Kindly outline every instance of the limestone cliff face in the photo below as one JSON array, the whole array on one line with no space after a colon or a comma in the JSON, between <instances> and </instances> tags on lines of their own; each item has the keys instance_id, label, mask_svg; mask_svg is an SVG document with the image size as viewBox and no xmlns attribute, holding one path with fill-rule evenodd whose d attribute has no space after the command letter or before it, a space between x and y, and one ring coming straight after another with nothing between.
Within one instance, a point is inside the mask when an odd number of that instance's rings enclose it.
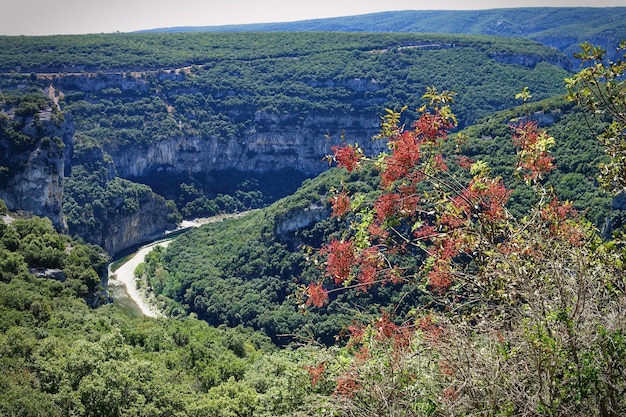
<instances>
[{"instance_id":1,"label":"limestone cliff face","mask_svg":"<svg viewBox=\"0 0 626 417\"><path fill-rule=\"evenodd\" d=\"M31 144L26 146L14 144L7 136L0 139L0 165L9 168L0 186L0 196L5 202L10 210L30 212L35 215L49 218L58 230L65 230L65 224L62 213L63 187L63 181L66 161L72 146L74 130L71 122L56 119L49 110L34 116L20 120L21 132L31 139ZM13 121L16 116L10 115Z\"/></svg>"},{"instance_id":2,"label":"limestone cliff face","mask_svg":"<svg viewBox=\"0 0 626 417\"><path fill-rule=\"evenodd\" d=\"M173 227L167 223L167 215L171 210L166 206L165 199L149 191L137 198L138 208L134 213L123 210L124 200L120 198L118 206L109 208L108 212L97 220L97 224L70 224L70 232L83 237L86 241L100 245L110 254L114 254L125 249L161 236L168 227Z\"/></svg>"},{"instance_id":3,"label":"limestone cliff face","mask_svg":"<svg viewBox=\"0 0 626 417\"><path fill-rule=\"evenodd\" d=\"M500 53L495 53L490 56L499 63L522 65L526 67L533 68L539 63L544 62L557 66L566 70L572 70L572 62L565 56L557 55L551 56L546 58L538 55L528 54Z\"/></svg>"},{"instance_id":4,"label":"limestone cliff face","mask_svg":"<svg viewBox=\"0 0 626 417\"><path fill-rule=\"evenodd\" d=\"M275 234L281 239L287 238L288 234L310 226L317 222L330 216L331 212L331 209L322 205L310 205L310 206L300 210L296 210L277 220L275 227Z\"/></svg>"},{"instance_id":5,"label":"limestone cliff face","mask_svg":"<svg viewBox=\"0 0 626 417\"><path fill-rule=\"evenodd\" d=\"M603 238L609 240L615 231L623 231L626 227L626 192L621 192L614 196L611 206L611 210L608 215L603 226L602 233Z\"/></svg>"},{"instance_id":6,"label":"limestone cliff face","mask_svg":"<svg viewBox=\"0 0 626 417\"><path fill-rule=\"evenodd\" d=\"M283 117L258 111L255 115L255 121L261 122L261 129L256 128L245 132L244 136L236 139L227 140L215 137L207 140L195 137L175 137L164 140L143 148L139 147L110 150L119 175L125 178L139 178L148 176L153 172L163 171L190 174L231 169L260 173L275 171L288 168L310 175L319 174L328 168L328 164L324 161L324 157L332 153L331 147L343 143L357 143L368 153L384 150L384 143L371 140L372 135L377 132L379 119L362 115L343 115L335 116L309 115L299 123L285 128ZM333 132L325 131L320 127L337 127ZM350 126L343 131L340 126Z\"/></svg>"},{"instance_id":7,"label":"limestone cliff face","mask_svg":"<svg viewBox=\"0 0 626 417\"><path fill-rule=\"evenodd\" d=\"M148 186L137 184L117 177L114 164L110 156L100 147L96 145L88 146L79 142L72 161L74 170L68 181L68 194L64 207L67 212L69 233L80 236L88 242L98 244L110 254L114 254L124 249L149 240L162 234L166 229L176 227L168 223L168 216L173 210L167 206L164 198L154 193ZM90 175L87 179L88 185L85 185L83 175ZM73 189L80 186L80 190Z\"/></svg>"},{"instance_id":8,"label":"limestone cliff face","mask_svg":"<svg viewBox=\"0 0 626 417\"><path fill-rule=\"evenodd\" d=\"M76 90L84 92L98 92L110 88L118 88L122 91L144 92L149 90L149 82L144 78L140 77L136 77L131 73L111 72L113 73L100 73L94 74L84 73L78 73L59 75L55 76L51 80L56 87L61 90Z\"/></svg>"},{"instance_id":9,"label":"limestone cliff face","mask_svg":"<svg viewBox=\"0 0 626 417\"><path fill-rule=\"evenodd\" d=\"M102 246L110 253L115 253L125 248L142 243L162 235L166 228L167 224L165 213L166 215L168 211L164 199L154 198L156 196L145 196L148 197L140 201L141 210L131 214L124 214L112 217L108 219L108 227L104 236Z\"/></svg>"},{"instance_id":10,"label":"limestone cliff face","mask_svg":"<svg viewBox=\"0 0 626 417\"><path fill-rule=\"evenodd\" d=\"M50 141L38 147L29 154L23 170L19 172L9 181L5 190L0 191L0 195L5 201L10 210L20 210L30 212L38 216L47 217L51 220L57 229L64 229L61 207L63 192L63 180L64 162L62 147L56 142Z\"/></svg>"},{"instance_id":11,"label":"limestone cliff face","mask_svg":"<svg viewBox=\"0 0 626 417\"><path fill-rule=\"evenodd\" d=\"M49 109L27 117L16 116L14 111L5 109L2 115L4 121L0 139L0 197L11 211L22 211L49 218L57 230L80 236L87 242L98 244L112 253L144 241L172 227L166 219L173 209L167 207L164 198L156 194L146 186L135 184L116 178L115 167L110 157L99 147L88 148L82 147L78 156L74 152L74 125L68 116L63 117ZM99 186L90 189L115 196L106 201L99 201L104 209L91 211L84 222L72 217L68 226L67 215L63 210L67 179L65 175L72 171L72 166L84 165L87 173L96 172L102 173L98 179ZM97 196L86 196L85 200L74 201L74 209L86 214L95 205Z\"/></svg>"},{"instance_id":12,"label":"limestone cliff face","mask_svg":"<svg viewBox=\"0 0 626 417\"><path fill-rule=\"evenodd\" d=\"M303 243L302 238L298 232L311 227L317 223L330 217L332 211L329 205L325 205L323 201L312 202L307 206L293 209L288 212L278 216L274 220L274 234L279 242L287 245L292 250L297 252Z\"/></svg>"}]
</instances>

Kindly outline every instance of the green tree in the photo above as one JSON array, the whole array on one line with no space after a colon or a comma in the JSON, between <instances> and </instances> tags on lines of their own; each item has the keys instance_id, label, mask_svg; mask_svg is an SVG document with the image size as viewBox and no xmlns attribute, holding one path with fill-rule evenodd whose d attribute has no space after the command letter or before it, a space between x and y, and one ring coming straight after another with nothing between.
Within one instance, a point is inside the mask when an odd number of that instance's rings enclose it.
<instances>
[{"instance_id":1,"label":"green tree","mask_svg":"<svg viewBox=\"0 0 626 417\"><path fill-rule=\"evenodd\" d=\"M600 115L608 118L611 122L610 126L598 138L604 147L605 151L609 158L609 162L601 164L600 169L599 181L605 189L614 193L622 192L626 186L626 82L623 77L626 72L626 60L606 61L606 50L598 46L594 46L587 42L581 45L582 51L573 56L581 60L581 70L573 77L566 79L569 99L576 102L589 110L591 114ZM619 51L623 53L626 49L626 41L621 41Z\"/></svg>"}]
</instances>

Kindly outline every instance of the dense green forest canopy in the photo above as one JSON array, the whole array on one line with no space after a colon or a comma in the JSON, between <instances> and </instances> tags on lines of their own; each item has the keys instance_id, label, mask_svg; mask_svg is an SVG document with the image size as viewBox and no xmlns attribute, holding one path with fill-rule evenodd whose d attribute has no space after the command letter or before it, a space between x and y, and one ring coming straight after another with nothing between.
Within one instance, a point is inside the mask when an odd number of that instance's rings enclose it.
<instances>
[{"instance_id":1,"label":"dense green forest canopy","mask_svg":"<svg viewBox=\"0 0 626 417\"><path fill-rule=\"evenodd\" d=\"M226 59L234 59L245 61L267 58L295 58L313 54L337 51L355 51L368 52L405 46L429 45L433 43L452 44L459 46L472 47L491 53L518 53L535 54L546 58L558 55L557 51L547 49L539 44L521 39L490 37L477 35L471 36L437 34L347 33L322 33L178 33L65 35L21 37L0 36L0 71L6 72L29 73L121 70L121 71L170 69L217 62Z\"/></svg>"},{"instance_id":2,"label":"dense green forest canopy","mask_svg":"<svg viewBox=\"0 0 626 417\"><path fill-rule=\"evenodd\" d=\"M143 32L258 32L281 31L300 32L304 31L383 32L405 32L474 34L493 35L532 39L557 48L569 56L578 51L578 45L586 40L606 47L610 58L614 57L614 49L621 39L626 38L626 7L600 8L585 7L535 8L527 8L521 7L484 10L413 10L382 12L362 15L278 23L270 23L218 26L180 27L156 29Z\"/></svg>"},{"instance_id":3,"label":"dense green forest canopy","mask_svg":"<svg viewBox=\"0 0 626 417\"><path fill-rule=\"evenodd\" d=\"M194 318L154 320L130 315L111 304L95 309L88 306L84 299L91 299L100 282L99 276L106 267L107 257L100 249L56 233L47 218L20 218L8 212L0 199L0 415L5 416L164 416L260 416L295 415L297 409L306 404L305 397L320 389L312 389L304 367L311 359L305 352L277 351L266 336L244 329L216 328Z\"/></svg>"},{"instance_id":4,"label":"dense green forest canopy","mask_svg":"<svg viewBox=\"0 0 626 417\"><path fill-rule=\"evenodd\" d=\"M552 65L568 66L567 57L555 50L530 41L495 37L454 35L354 33L184 33L180 34L130 34L0 38L0 70L7 72L2 77L7 87L28 83L29 77L19 78L19 73L27 75L43 89L52 83L59 91L62 108L76 116L77 130L102 141L117 137L119 142L147 143L183 132L190 135L227 137L240 136L253 127L251 119L256 111L290 115L290 124L298 125L308 113L360 112L371 115L379 114L384 107L419 104L415 97L430 84L459 92L462 98L455 110L463 124L470 124L478 118L513 105L513 92L519 90L521 84L534 85L536 98L547 98L560 92L565 71ZM88 79L69 76L77 71ZM90 80L100 88L84 86Z\"/></svg>"}]
</instances>

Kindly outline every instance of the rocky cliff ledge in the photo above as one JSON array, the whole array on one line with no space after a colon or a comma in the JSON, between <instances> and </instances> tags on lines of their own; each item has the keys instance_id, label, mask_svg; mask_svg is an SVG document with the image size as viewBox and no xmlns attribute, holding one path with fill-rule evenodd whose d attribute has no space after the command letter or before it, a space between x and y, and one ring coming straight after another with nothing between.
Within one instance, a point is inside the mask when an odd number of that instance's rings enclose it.
<instances>
[{"instance_id":1,"label":"rocky cliff ledge","mask_svg":"<svg viewBox=\"0 0 626 417\"><path fill-rule=\"evenodd\" d=\"M93 224L87 223L70 225L69 232L78 235L90 242L97 244L104 248L110 254L115 254L122 250L161 236L168 227L175 227L167 223L167 214L171 211L166 205L165 199L146 189L146 192L136 197L137 209L129 212L124 206L126 199L122 198L118 200L119 205L110 207L107 213L100 218Z\"/></svg>"},{"instance_id":2,"label":"rocky cliff ledge","mask_svg":"<svg viewBox=\"0 0 626 417\"><path fill-rule=\"evenodd\" d=\"M130 147L110 150L119 175L124 178L140 178L148 176L155 172L164 172L194 174L233 169L256 173L277 172L284 169L292 169L308 176L316 175L327 169L328 165L323 160L325 156L332 153L331 146L356 142L369 153L384 151L384 143L371 140L372 135L378 131L379 118L365 115L341 115L335 116L309 115L298 124L285 130L286 116L280 116L257 111L255 118L263 124L261 129L251 129L244 133L243 137L227 139L215 137L208 139L179 136L160 141L145 147ZM322 127L337 127L334 131L323 130ZM349 127L341 130L342 125Z\"/></svg>"},{"instance_id":3,"label":"rocky cliff ledge","mask_svg":"<svg viewBox=\"0 0 626 417\"><path fill-rule=\"evenodd\" d=\"M65 230L65 224L62 213L63 181L68 155L72 148L74 129L72 123L65 120L48 109L31 116L25 117L16 116L14 112L3 113L4 121L0 139L0 166L4 169L0 174L0 198L4 200L9 210L30 212L35 215L49 218L58 230Z\"/></svg>"},{"instance_id":4,"label":"rocky cliff ledge","mask_svg":"<svg viewBox=\"0 0 626 417\"><path fill-rule=\"evenodd\" d=\"M73 152L76 145L72 120L53 110L47 109L22 116L14 109L4 105L0 110L0 197L11 211L21 211L50 219L57 230L82 237L85 241L100 245L110 253L114 253L164 232L169 227L168 216L172 211L163 197L156 195L149 187L116 178L116 171L110 157L99 147L78 146L77 153ZM77 180L85 180L91 187L69 197L66 192Z\"/></svg>"},{"instance_id":5,"label":"rocky cliff ledge","mask_svg":"<svg viewBox=\"0 0 626 417\"><path fill-rule=\"evenodd\" d=\"M491 57L498 62L502 63L522 65L526 67L533 68L538 64L542 62L546 62L564 69L568 71L572 69L572 63L566 56L558 55L547 57L531 54L496 53L492 53Z\"/></svg>"},{"instance_id":6,"label":"rocky cliff ledge","mask_svg":"<svg viewBox=\"0 0 626 417\"><path fill-rule=\"evenodd\" d=\"M167 218L172 212L165 199L152 191L148 186L136 183L117 177L115 167L111 157L99 145L82 143L79 139L76 144L72 160L73 165L71 174L66 181L67 194L64 203L64 213L67 219L69 233L81 236L88 242L98 244L111 254L158 236L162 234L166 229L175 227Z\"/></svg>"}]
</instances>

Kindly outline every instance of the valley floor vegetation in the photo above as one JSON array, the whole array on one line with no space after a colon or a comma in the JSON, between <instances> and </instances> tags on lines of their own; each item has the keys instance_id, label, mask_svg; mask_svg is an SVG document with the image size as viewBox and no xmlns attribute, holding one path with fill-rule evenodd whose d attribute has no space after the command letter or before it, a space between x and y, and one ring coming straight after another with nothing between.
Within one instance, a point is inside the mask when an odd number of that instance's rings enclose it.
<instances>
[{"instance_id":1,"label":"valley floor vegetation","mask_svg":"<svg viewBox=\"0 0 626 417\"><path fill-rule=\"evenodd\" d=\"M313 393L304 365L310 362L307 351L277 350L267 336L241 328L211 327L205 322L193 318L156 320L129 316L110 304L95 309L87 305L99 292L100 279L109 259L99 248L58 234L46 218L18 218L1 204L0 223L0 416L11 416L258 416L295 415L305 402L304 398Z\"/></svg>"}]
</instances>

